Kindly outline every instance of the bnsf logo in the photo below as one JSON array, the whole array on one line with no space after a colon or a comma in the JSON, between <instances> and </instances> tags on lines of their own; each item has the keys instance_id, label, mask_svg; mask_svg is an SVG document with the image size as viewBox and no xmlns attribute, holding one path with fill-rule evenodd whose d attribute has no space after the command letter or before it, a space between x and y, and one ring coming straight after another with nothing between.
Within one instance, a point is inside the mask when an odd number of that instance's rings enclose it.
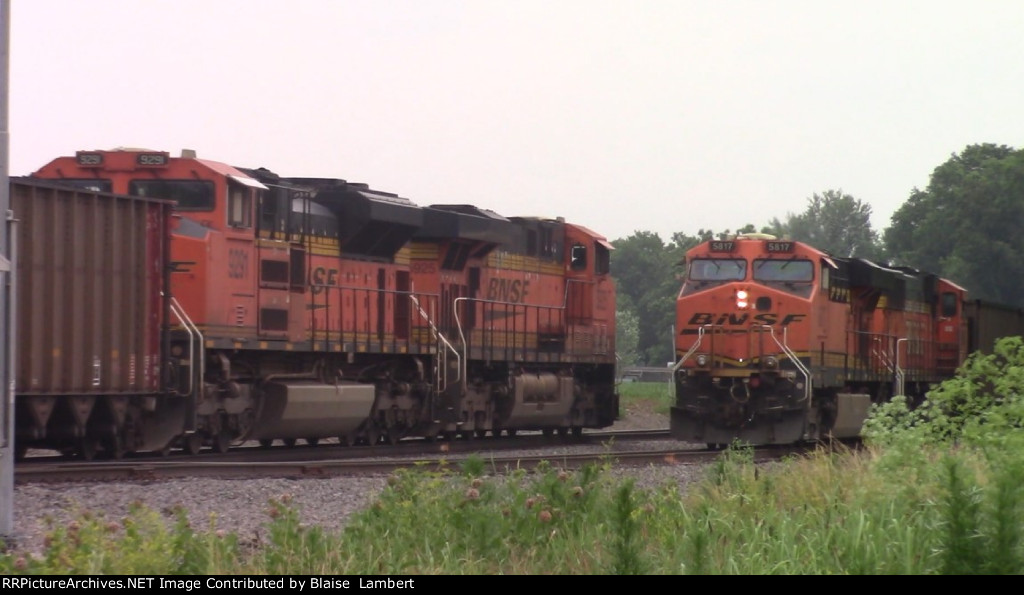
<instances>
[{"instance_id":1,"label":"bnsf logo","mask_svg":"<svg viewBox=\"0 0 1024 595\"><path fill-rule=\"evenodd\" d=\"M784 326L797 322L806 317L806 314L789 314L782 317L776 313L761 313L757 314L743 313L726 313L722 314L704 313L694 313L688 321L687 325L743 326L752 323L759 323L769 325L780 324Z\"/></svg>"},{"instance_id":2,"label":"bnsf logo","mask_svg":"<svg viewBox=\"0 0 1024 595\"><path fill-rule=\"evenodd\" d=\"M487 295L487 299L493 301L504 301L514 303L518 303L523 301L528 293L529 289L529 281L492 278L488 286Z\"/></svg>"}]
</instances>

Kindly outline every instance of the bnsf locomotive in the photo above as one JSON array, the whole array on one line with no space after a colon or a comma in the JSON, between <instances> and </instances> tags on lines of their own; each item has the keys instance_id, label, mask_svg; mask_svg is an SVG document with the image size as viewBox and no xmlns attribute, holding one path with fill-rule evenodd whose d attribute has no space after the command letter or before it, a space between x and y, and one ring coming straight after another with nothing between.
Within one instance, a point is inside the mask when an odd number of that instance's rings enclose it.
<instances>
[{"instance_id":1,"label":"bnsf locomotive","mask_svg":"<svg viewBox=\"0 0 1024 595\"><path fill-rule=\"evenodd\" d=\"M799 241L781 240L765 234L741 234L731 239L706 241L686 253L687 273L676 301L676 359L673 368L676 401L670 412L670 429L676 438L720 447L736 441L754 444L772 444L858 436L871 404L898 394L920 401L932 385L952 376L969 352L990 349L997 337L1024 333L1022 310L968 299L966 290L946 279L905 267L891 267L861 259L834 257Z\"/></svg>"},{"instance_id":2,"label":"bnsf locomotive","mask_svg":"<svg viewBox=\"0 0 1024 595\"><path fill-rule=\"evenodd\" d=\"M15 381L17 449L52 448L90 459L99 452L118 457L131 451L224 450L243 441L317 444L328 437L346 443L393 443L405 437L452 438L535 430L563 435L611 425L619 412L615 383L615 287L609 273L610 245L602 235L560 219L509 217L465 204L418 206L409 199L341 179L282 177L268 170L233 167L184 152L179 158L155 150L84 151L51 161L28 178L13 180L12 209L18 222L18 370Z\"/></svg>"}]
</instances>

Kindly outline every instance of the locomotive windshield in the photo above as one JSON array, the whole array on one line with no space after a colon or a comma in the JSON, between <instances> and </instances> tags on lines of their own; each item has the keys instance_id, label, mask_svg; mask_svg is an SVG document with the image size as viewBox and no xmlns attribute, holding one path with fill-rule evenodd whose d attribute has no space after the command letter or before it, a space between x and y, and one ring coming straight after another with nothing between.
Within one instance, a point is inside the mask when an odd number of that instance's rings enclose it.
<instances>
[{"instance_id":1,"label":"locomotive windshield","mask_svg":"<svg viewBox=\"0 0 1024 595\"><path fill-rule=\"evenodd\" d=\"M112 184L110 180L104 179L87 178L83 179L63 178L57 180L53 180L53 182L92 192L112 192Z\"/></svg>"},{"instance_id":2,"label":"locomotive windshield","mask_svg":"<svg viewBox=\"0 0 1024 595\"><path fill-rule=\"evenodd\" d=\"M129 194L137 196L156 198L177 201L177 210L188 211L199 211L212 210L215 206L214 186L212 182L199 180L132 180L129 185Z\"/></svg>"},{"instance_id":3,"label":"locomotive windshield","mask_svg":"<svg viewBox=\"0 0 1024 595\"><path fill-rule=\"evenodd\" d=\"M811 282L814 278L814 266L811 261L802 259L789 259L785 260L775 259L755 259L753 266L753 279L758 281Z\"/></svg>"},{"instance_id":4,"label":"locomotive windshield","mask_svg":"<svg viewBox=\"0 0 1024 595\"><path fill-rule=\"evenodd\" d=\"M746 278L747 261L740 259L694 259L690 266L689 279L696 281L729 281L742 280Z\"/></svg>"}]
</instances>

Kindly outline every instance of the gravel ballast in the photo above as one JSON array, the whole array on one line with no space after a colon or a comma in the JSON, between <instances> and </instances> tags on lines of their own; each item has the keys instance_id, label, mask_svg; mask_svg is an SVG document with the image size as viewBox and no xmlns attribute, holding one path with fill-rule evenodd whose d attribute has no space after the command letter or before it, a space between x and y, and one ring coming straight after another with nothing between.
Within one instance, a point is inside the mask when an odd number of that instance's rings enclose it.
<instances>
[{"instance_id":1,"label":"gravel ballast","mask_svg":"<svg viewBox=\"0 0 1024 595\"><path fill-rule=\"evenodd\" d=\"M31 555L41 555L50 527L65 525L86 512L117 522L128 515L132 506L140 504L161 514L170 521L177 510L184 509L194 530L204 530L211 527L235 533L245 542L262 543L271 501L290 497L290 506L296 509L303 524L322 527L329 531L341 529L351 514L371 504L386 484L387 475L381 474L356 476L298 479L271 478L261 479L229 479L193 478L150 481L95 483L47 483L15 485L13 551ZM615 473L627 474L636 479L638 487L651 487L675 480L682 486L694 478L700 469L690 465L662 465L658 466L616 469ZM637 413L615 423L613 430L667 428L665 415ZM551 452L553 458L578 447L565 446ZM644 444L636 444L634 448L645 448Z\"/></svg>"}]
</instances>

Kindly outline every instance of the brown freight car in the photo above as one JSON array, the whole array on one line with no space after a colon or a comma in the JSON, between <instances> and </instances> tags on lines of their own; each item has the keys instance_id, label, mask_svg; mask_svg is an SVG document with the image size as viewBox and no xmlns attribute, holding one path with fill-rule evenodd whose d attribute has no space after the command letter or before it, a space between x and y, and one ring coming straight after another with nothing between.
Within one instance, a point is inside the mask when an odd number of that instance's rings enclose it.
<instances>
[{"instance_id":1,"label":"brown freight car","mask_svg":"<svg viewBox=\"0 0 1024 595\"><path fill-rule=\"evenodd\" d=\"M100 449L116 456L130 450L162 448L181 432L185 403L180 399L168 399L163 389L161 356L163 329L168 314L165 299L168 269L167 233L173 202L78 189L27 178L10 178L11 207L16 223L13 256L16 260L15 377L15 419L17 451L22 457L29 447L60 450L90 458Z\"/></svg>"},{"instance_id":2,"label":"brown freight car","mask_svg":"<svg viewBox=\"0 0 1024 595\"><path fill-rule=\"evenodd\" d=\"M988 354L992 353L994 345L998 339L1003 337L1024 335L1024 309L1014 306L985 301L978 299L964 301L964 312L967 323L967 354L978 351Z\"/></svg>"}]
</instances>

